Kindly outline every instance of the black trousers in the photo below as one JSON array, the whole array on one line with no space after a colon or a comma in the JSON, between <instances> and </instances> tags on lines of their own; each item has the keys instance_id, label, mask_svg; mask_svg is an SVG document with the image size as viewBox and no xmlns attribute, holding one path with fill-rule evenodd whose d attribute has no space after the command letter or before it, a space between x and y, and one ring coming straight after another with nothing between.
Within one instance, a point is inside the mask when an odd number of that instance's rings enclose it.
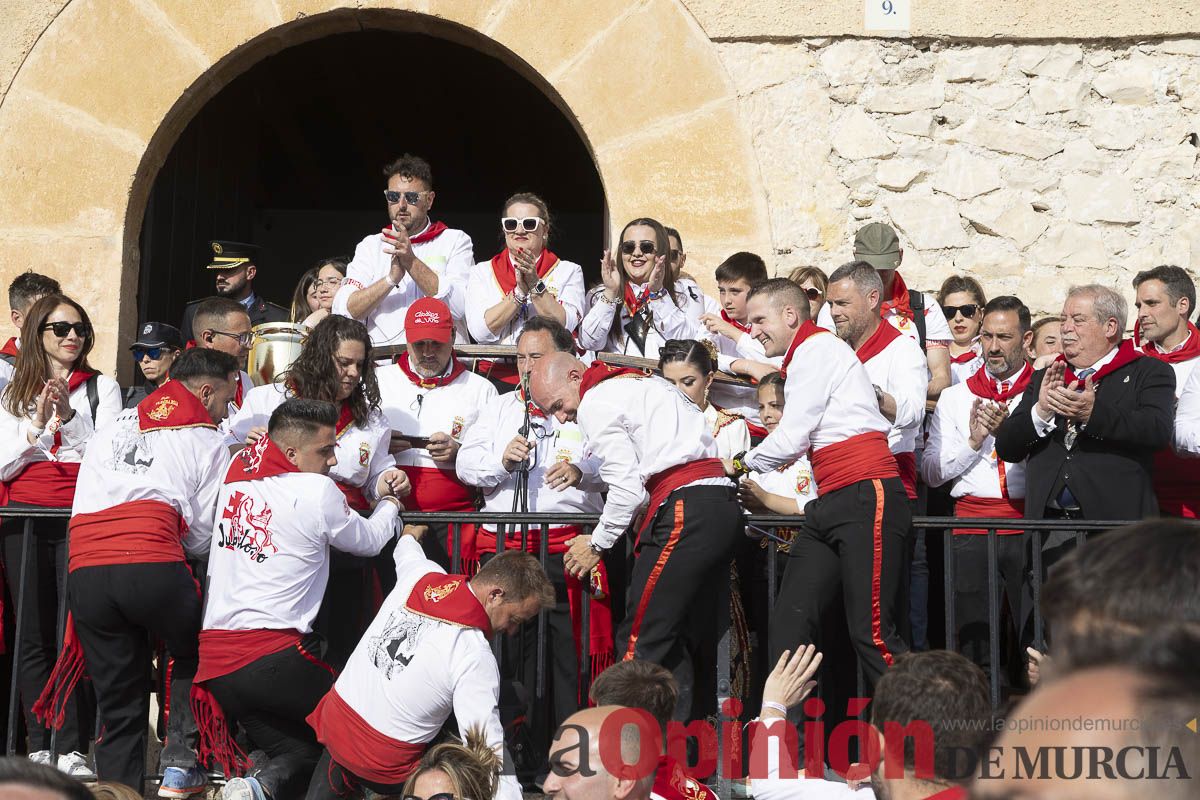
<instances>
[{"instance_id":1,"label":"black trousers","mask_svg":"<svg viewBox=\"0 0 1200 800\"><path fill-rule=\"evenodd\" d=\"M1005 626L1001 641L1001 664L991 665L989 642L987 536L969 534L953 535L952 548L955 596L955 625L959 652L987 671L993 668L1001 669L1002 677L1018 643L1016 626L1022 621L1022 602L1026 573L1026 555L1028 534L997 535L997 572L1000 583L1001 604L1007 599L1010 617L1006 626L1002 604L998 610L997 624ZM1009 652L1006 657L1003 647L1007 643Z\"/></svg>"},{"instance_id":2,"label":"black trousers","mask_svg":"<svg viewBox=\"0 0 1200 800\"><path fill-rule=\"evenodd\" d=\"M252 772L271 797L282 799L299 797L308 785L323 750L305 719L334 685L334 670L321 660L325 644L319 635L311 633L296 645L263 657L230 674L209 681L207 685L231 724L240 723L253 746L266 752L271 757L266 766Z\"/></svg>"},{"instance_id":3,"label":"black trousers","mask_svg":"<svg viewBox=\"0 0 1200 800\"><path fill-rule=\"evenodd\" d=\"M195 765L196 726L188 698L198 659L198 635L201 623L201 603L197 585L184 561L85 567L71 573L66 596L97 698L102 731L94 749L98 778L141 788L144 776L151 661L150 637L161 639L174 660L170 688L170 712L160 766L187 768Z\"/></svg>"},{"instance_id":4,"label":"black trousers","mask_svg":"<svg viewBox=\"0 0 1200 800\"><path fill-rule=\"evenodd\" d=\"M304 800L354 800L365 797L364 789L369 789L379 795L400 797L403 791L403 784L393 785L376 784L359 778L332 759L328 750L324 750L319 758Z\"/></svg>"},{"instance_id":5,"label":"black trousers","mask_svg":"<svg viewBox=\"0 0 1200 800\"><path fill-rule=\"evenodd\" d=\"M697 630L728 627L728 614L712 615L722 586L727 597L729 582L729 567L735 546L744 534L744 522L732 486L693 486L676 490L660 507L642 537L630 579L626 616L617 634L617 658L649 660L673 671L680 689L675 718L688 721L715 703L715 692L711 698L703 695L709 686L715 686L716 660L695 655L704 646L694 638ZM702 638L718 642L723 632L718 630L714 640L709 633Z\"/></svg>"},{"instance_id":6,"label":"black trousers","mask_svg":"<svg viewBox=\"0 0 1200 800\"><path fill-rule=\"evenodd\" d=\"M774 664L784 650L793 650L800 644L821 642L821 618L839 610L832 607L840 596L850 637L870 690L895 657L909 649L901 634L901 615L908 613L901 600L911 521L910 504L899 478L862 480L819 497L806 506L806 521L792 543L771 625L770 664Z\"/></svg>"},{"instance_id":7,"label":"black trousers","mask_svg":"<svg viewBox=\"0 0 1200 800\"><path fill-rule=\"evenodd\" d=\"M67 523L60 519L34 519L30 550L26 562L19 659L13 668L17 676L20 706L25 720L29 752L49 750L51 737L49 730L36 720L31 709L47 683L57 657L60 638L58 625L60 604L66 576ZM19 598L24 521L19 519L4 526L3 548L9 605L15 615ZM58 733L56 748L59 752L86 751L86 743L90 736L81 735L80 717L91 716L81 711L89 693L82 682L65 706L64 723Z\"/></svg>"}]
</instances>

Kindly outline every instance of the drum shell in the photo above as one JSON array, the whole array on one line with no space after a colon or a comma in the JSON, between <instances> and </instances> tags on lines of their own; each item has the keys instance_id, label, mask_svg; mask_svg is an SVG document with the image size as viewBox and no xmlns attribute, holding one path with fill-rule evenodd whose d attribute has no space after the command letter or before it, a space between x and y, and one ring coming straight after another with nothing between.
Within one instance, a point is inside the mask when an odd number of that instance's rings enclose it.
<instances>
[{"instance_id":1,"label":"drum shell","mask_svg":"<svg viewBox=\"0 0 1200 800\"><path fill-rule=\"evenodd\" d=\"M255 338L248 357L247 371L253 384L257 386L276 382L281 374L289 368L299 356L308 331L304 326L296 323L264 323L252 328Z\"/></svg>"}]
</instances>

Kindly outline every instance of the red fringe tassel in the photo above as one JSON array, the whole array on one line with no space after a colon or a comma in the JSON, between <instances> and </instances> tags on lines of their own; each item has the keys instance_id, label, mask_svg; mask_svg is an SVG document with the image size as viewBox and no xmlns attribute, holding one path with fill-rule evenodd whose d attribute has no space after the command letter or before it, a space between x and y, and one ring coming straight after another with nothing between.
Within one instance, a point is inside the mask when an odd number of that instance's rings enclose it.
<instances>
[{"instance_id":1,"label":"red fringe tassel","mask_svg":"<svg viewBox=\"0 0 1200 800\"><path fill-rule=\"evenodd\" d=\"M32 708L33 713L45 725L58 729L63 725L65 718L65 708L78 683L84 675L85 667L83 650L75 631L72 614L68 613L64 633L63 645L48 682Z\"/></svg>"},{"instance_id":2,"label":"red fringe tassel","mask_svg":"<svg viewBox=\"0 0 1200 800\"><path fill-rule=\"evenodd\" d=\"M227 779L236 775L243 776L251 763L246 755L233 739L222 709L208 689L198 684L193 684L190 693L191 705L199 733L197 748L198 759L201 764L219 763Z\"/></svg>"}]
</instances>

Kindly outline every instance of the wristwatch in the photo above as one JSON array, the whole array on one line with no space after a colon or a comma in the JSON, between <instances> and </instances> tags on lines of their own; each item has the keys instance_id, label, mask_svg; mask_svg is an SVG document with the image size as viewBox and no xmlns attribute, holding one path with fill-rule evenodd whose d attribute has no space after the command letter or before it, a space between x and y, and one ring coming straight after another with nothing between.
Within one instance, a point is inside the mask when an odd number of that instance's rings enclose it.
<instances>
[{"instance_id":1,"label":"wristwatch","mask_svg":"<svg viewBox=\"0 0 1200 800\"><path fill-rule=\"evenodd\" d=\"M732 459L732 463L735 471L737 472L739 476L747 475L751 471L748 466L744 463L743 459L747 451L742 451L734 456Z\"/></svg>"},{"instance_id":2,"label":"wristwatch","mask_svg":"<svg viewBox=\"0 0 1200 800\"><path fill-rule=\"evenodd\" d=\"M533 288L532 287L531 294L534 296L540 296L544 294L547 290L547 286L543 280L539 280Z\"/></svg>"},{"instance_id":3,"label":"wristwatch","mask_svg":"<svg viewBox=\"0 0 1200 800\"><path fill-rule=\"evenodd\" d=\"M589 548L595 553L602 556L605 552L605 549L601 547L592 540L589 544Z\"/></svg>"}]
</instances>

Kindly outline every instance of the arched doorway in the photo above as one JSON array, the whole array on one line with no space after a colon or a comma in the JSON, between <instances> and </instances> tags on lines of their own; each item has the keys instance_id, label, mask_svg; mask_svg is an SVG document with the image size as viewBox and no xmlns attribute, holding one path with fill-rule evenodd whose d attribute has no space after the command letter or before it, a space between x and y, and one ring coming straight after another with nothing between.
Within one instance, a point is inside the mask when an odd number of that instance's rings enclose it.
<instances>
[{"instance_id":1,"label":"arched doorway","mask_svg":"<svg viewBox=\"0 0 1200 800\"><path fill-rule=\"evenodd\" d=\"M212 294L212 274L205 270L208 238L251 241L265 248L255 289L266 298L286 306L299 275L321 257L352 254L356 242L385 223L380 167L404 151L424 156L433 166L437 196L433 216L472 235L477 261L490 257L500 247L497 218L500 203L514 190L531 190L545 197L555 218L553 249L593 272L603 245L604 197L600 178L586 146L565 115L533 84L498 60L473 48L421 33L363 30L330 35L290 47L257 63L211 98L175 143L155 179L142 226L138 317L177 323L188 300Z\"/></svg>"}]
</instances>

